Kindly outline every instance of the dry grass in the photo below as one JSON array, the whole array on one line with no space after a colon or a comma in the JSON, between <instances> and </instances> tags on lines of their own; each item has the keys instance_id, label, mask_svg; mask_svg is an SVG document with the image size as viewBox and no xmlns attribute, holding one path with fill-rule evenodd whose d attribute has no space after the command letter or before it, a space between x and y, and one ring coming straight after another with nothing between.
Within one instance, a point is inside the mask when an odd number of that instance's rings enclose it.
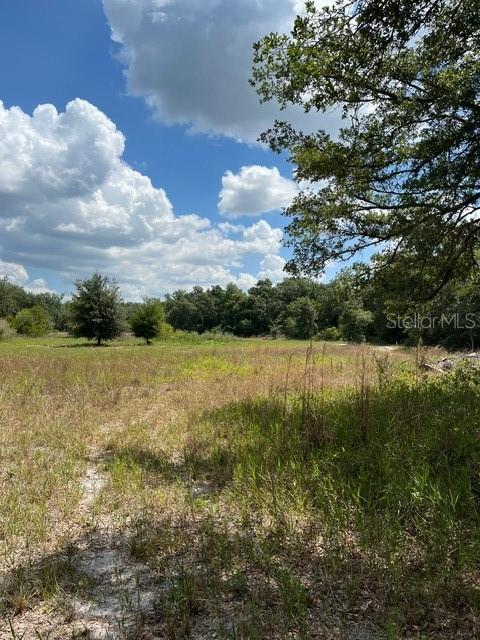
<instances>
[{"instance_id":1,"label":"dry grass","mask_svg":"<svg viewBox=\"0 0 480 640\"><path fill-rule=\"evenodd\" d=\"M115 637L157 638L374 638L380 626L391 638L410 637L423 615L407 616L401 595L394 604L385 587L400 566L394 563L394 552L420 553L415 545L391 540L392 555L377 539L378 554L360 538L374 535L364 522L361 527L351 513L337 511L329 523L326 504L311 488L315 482L311 454L333 443L332 416L341 421L349 393L355 398L352 415L357 416L361 443L365 446L379 427L371 417L369 390L389 383L389 376L403 377L416 386L415 352L401 349L387 350L355 345L315 344L309 356L305 342L242 340L191 345L173 342L143 348L130 341L97 350L63 338L45 340L10 340L0 344L0 548L5 590L0 604L4 625L0 638L68 638L75 627L75 597L95 592L78 559L87 548L92 531L108 532L109 540L155 576L155 606L134 629L118 629ZM471 634L476 619L471 597L461 626L442 594L437 603L444 609L445 638L454 627ZM86 470L94 469L104 478L100 490L86 509L82 494ZM438 629L424 611L423 637L438 637ZM476 567L470 562L469 588L473 589L477 579ZM295 441L301 449L308 442L308 453L299 458L293 448ZM289 430L298 418L302 436ZM288 455L278 457L274 447L282 448ZM326 473L317 460L318 473Z\"/></svg>"}]
</instances>

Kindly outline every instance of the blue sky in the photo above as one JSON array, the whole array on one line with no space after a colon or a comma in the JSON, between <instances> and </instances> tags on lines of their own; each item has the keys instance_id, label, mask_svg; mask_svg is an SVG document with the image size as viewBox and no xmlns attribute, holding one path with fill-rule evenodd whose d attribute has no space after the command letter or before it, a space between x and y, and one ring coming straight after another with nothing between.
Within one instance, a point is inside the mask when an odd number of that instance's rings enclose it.
<instances>
[{"instance_id":1,"label":"blue sky","mask_svg":"<svg viewBox=\"0 0 480 640\"><path fill-rule=\"evenodd\" d=\"M175 288L235 281L245 289L259 277L281 278L283 261L288 256L280 241L285 220L279 211L295 194L291 165L254 142L278 114L275 105L260 105L248 83L251 42L270 30L288 30L298 9L296 0L102 0L20 0L2 3L0 10L0 147L0 273L31 289L69 291L73 280L98 269L116 277L127 298L136 299L146 295L160 295ZM292 110L287 117L301 124L305 115ZM331 128L335 120L326 118L318 123Z\"/></svg>"}]
</instances>

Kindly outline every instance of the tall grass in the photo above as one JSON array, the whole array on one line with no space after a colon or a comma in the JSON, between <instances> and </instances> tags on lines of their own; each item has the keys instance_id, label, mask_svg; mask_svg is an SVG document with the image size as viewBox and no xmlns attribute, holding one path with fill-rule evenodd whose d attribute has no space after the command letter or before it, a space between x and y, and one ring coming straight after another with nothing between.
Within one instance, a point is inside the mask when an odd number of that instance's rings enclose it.
<instances>
[{"instance_id":1,"label":"tall grass","mask_svg":"<svg viewBox=\"0 0 480 640\"><path fill-rule=\"evenodd\" d=\"M369 385L362 363L358 387L312 394L308 379L303 393L289 397L287 409L284 397L250 399L221 408L209 416L193 452L187 460L194 475L207 472L224 488L230 504L250 518L254 513L273 530L272 555L281 551L284 533L294 546L303 545L312 553L312 566L302 572L312 580L320 567L334 584L338 579L351 608L365 604L365 588L368 592L374 620L394 634L413 628L436 629L435 618L454 620L453 628L442 633L453 633L461 617L466 629L457 629L458 637L479 631L474 622L479 612L480 506L480 372L462 372L418 385L413 377L401 377L378 386Z\"/></svg>"},{"instance_id":2,"label":"tall grass","mask_svg":"<svg viewBox=\"0 0 480 640\"><path fill-rule=\"evenodd\" d=\"M97 465L107 480L93 508L109 520L113 544L127 545L133 560L148 564L158 580L157 604L148 623L152 636L170 639L209 637L236 639L378 637L380 630L388 638L476 638L480 632L480 517L480 373L466 370L439 378L428 378L415 367L416 351L373 351L367 347L311 345L307 351L304 343L235 340L228 344L212 341L192 346L181 343L143 348L127 341L112 349L67 348L56 340L29 347L30 342L2 343L0 354L0 458L0 542L5 579L0 614L13 620L13 627L29 631L28 612L47 626L59 592L63 603L86 578L75 574L75 560L96 524L77 509L81 494L81 479L87 465Z\"/></svg>"}]
</instances>

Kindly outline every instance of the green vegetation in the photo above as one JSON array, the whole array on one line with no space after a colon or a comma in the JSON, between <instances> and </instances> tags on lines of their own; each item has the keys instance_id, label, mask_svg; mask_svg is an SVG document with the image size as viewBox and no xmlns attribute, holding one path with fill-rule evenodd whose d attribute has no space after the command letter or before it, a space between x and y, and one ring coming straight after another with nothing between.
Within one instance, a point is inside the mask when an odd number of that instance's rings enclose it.
<instances>
[{"instance_id":1,"label":"green vegetation","mask_svg":"<svg viewBox=\"0 0 480 640\"><path fill-rule=\"evenodd\" d=\"M45 308L40 305L34 305L36 306L24 309L18 312L13 320L12 324L17 333L33 337L37 337L45 335L51 328L51 323L50 318Z\"/></svg>"},{"instance_id":2,"label":"green vegetation","mask_svg":"<svg viewBox=\"0 0 480 640\"><path fill-rule=\"evenodd\" d=\"M104 584L92 570L93 559L122 550L117 562L128 562L142 572L138 597L142 602L145 577L157 604L135 629L119 637L139 638L148 633L172 640L205 636L249 640L294 637L361 637L369 628L370 637L469 640L478 634L480 565L479 472L480 377L474 369L430 378L416 368L416 350L316 343L308 351L301 340L243 340L181 333L144 350L135 338L121 338L114 347L86 349L82 340L62 337L8 339L0 344L0 404L2 415L0 494L0 539L3 567L0 619L10 620L16 633L37 628L42 638L53 623L61 637L70 637L75 624L81 625L74 603L98 598L100 588L119 606L115 615L123 620L137 600L136 590L122 596L113 580ZM103 481L85 503L86 479L96 475Z\"/></svg>"},{"instance_id":3,"label":"green vegetation","mask_svg":"<svg viewBox=\"0 0 480 640\"><path fill-rule=\"evenodd\" d=\"M286 336L293 338L306 339L313 337L317 331L317 322L316 324L317 313L316 306L313 300L306 297L300 297L288 304L286 311L286 318L283 325Z\"/></svg>"},{"instance_id":4,"label":"green vegetation","mask_svg":"<svg viewBox=\"0 0 480 640\"><path fill-rule=\"evenodd\" d=\"M369 326L372 325L374 317L372 312L366 309L361 305L355 304L355 302L347 301L339 321L339 327L340 333L344 339L360 342L365 340Z\"/></svg>"},{"instance_id":5,"label":"green vegetation","mask_svg":"<svg viewBox=\"0 0 480 640\"><path fill-rule=\"evenodd\" d=\"M123 327L120 305L121 299L118 286L109 278L98 273L94 273L90 279L80 280L75 283L76 291L69 305L69 313L73 335L96 341L98 346L104 341L112 340L121 334Z\"/></svg>"},{"instance_id":6,"label":"green vegetation","mask_svg":"<svg viewBox=\"0 0 480 640\"><path fill-rule=\"evenodd\" d=\"M284 336L300 339L320 338L361 342L365 341L416 344L420 338L427 344L441 344L452 348L476 348L480 340L480 300L478 296L480 273L476 269L465 281L449 283L435 299L421 305L410 302L407 290L403 302L399 300L390 281L383 272L377 273L372 268L357 266L339 273L330 283L320 283L302 278L288 278L274 286L269 280L260 281L246 293L231 285L225 289L214 287L205 290L197 286L191 292L179 291L167 296L164 304L168 322L177 330L204 332L219 329L239 336L268 335L275 337ZM423 317L428 321L422 326L393 326L389 318L406 317ZM437 321L443 315L446 320L443 324Z\"/></svg>"},{"instance_id":7,"label":"green vegetation","mask_svg":"<svg viewBox=\"0 0 480 640\"><path fill-rule=\"evenodd\" d=\"M392 294L395 290L402 300L428 301L451 280L461 281L476 267L479 244L477 212L480 206L480 109L479 15L478 0L366 0L359 2L340 0L319 6L312 1L306 3L306 12L298 16L290 35L271 33L255 45L253 80L262 101L277 100L283 106L296 105L308 112L341 112L344 117L339 134L320 130L307 134L280 120L261 137L275 152L285 152L291 158L298 179L314 185L299 194L288 209L291 220L287 230L295 253L287 268L294 274L319 275L328 263L362 256L362 251L381 251L373 265L388 275Z\"/></svg>"},{"instance_id":8,"label":"green vegetation","mask_svg":"<svg viewBox=\"0 0 480 640\"><path fill-rule=\"evenodd\" d=\"M257 585L244 588L244 604L257 603L256 622L260 627L255 638L290 632L308 638L315 607L335 609L339 601L330 601L326 592L335 584L342 609L355 610L371 606L369 617L393 637L409 637L409 630L423 630L423 637L473 637L478 630L473 612L479 612L480 598L472 572L477 575L480 546L478 479L480 452L475 417L480 415L479 375L475 374L418 385L408 380L397 380L370 391L368 401L353 390L310 397L292 397L286 408L282 399L249 400L222 408L208 417L196 443L196 451L188 462L189 473L198 480L206 471L226 492L244 520L271 523L253 530L246 561L240 550L229 559L231 568L247 561L251 574L273 586L267 594ZM199 556L191 565L205 565L192 576L199 580L207 576L212 587L228 598L230 584L219 588L221 565L214 574L210 560ZM270 600L278 603L278 621L263 617ZM229 541L235 549L242 546L233 534Z\"/></svg>"},{"instance_id":9,"label":"green vegetation","mask_svg":"<svg viewBox=\"0 0 480 640\"><path fill-rule=\"evenodd\" d=\"M320 340L329 341L337 341L341 340L342 335L340 331L337 327L327 327L319 332L318 336Z\"/></svg>"},{"instance_id":10,"label":"green vegetation","mask_svg":"<svg viewBox=\"0 0 480 640\"><path fill-rule=\"evenodd\" d=\"M62 296L57 294L49 293L33 293L26 290L23 287L13 284L5 277L0 279L0 318L12 318L21 310L35 306L42 306L47 312L53 327L62 331L63 327L61 318L62 308Z\"/></svg>"},{"instance_id":11,"label":"green vegetation","mask_svg":"<svg viewBox=\"0 0 480 640\"><path fill-rule=\"evenodd\" d=\"M15 332L14 331L8 322L4 319L0 319L0 340L1 340L7 337L11 337Z\"/></svg>"},{"instance_id":12,"label":"green vegetation","mask_svg":"<svg viewBox=\"0 0 480 640\"><path fill-rule=\"evenodd\" d=\"M167 331L166 327L165 314L162 306L160 302L155 300L148 300L136 310L130 320L130 325L135 336L145 339L147 346L152 340L166 335Z\"/></svg>"},{"instance_id":13,"label":"green vegetation","mask_svg":"<svg viewBox=\"0 0 480 640\"><path fill-rule=\"evenodd\" d=\"M273 150L290 154L298 179L315 187L299 194L287 212L293 217L287 231L295 252L288 268L294 276L276 284L262 279L246 293L233 284L175 292L161 300L124 304L115 281L99 273L79 282L70 303L53 294L34 294L0 279L0 608L0 638L70 638L89 637L245 640L331 638L381 640L470 640L480 636L480 371L472 364L452 372L420 366L426 357L444 353L436 346L425 353L421 343L473 349L480 339L478 212L480 199L479 0L340 1L320 7L310 0L290 35L269 34L255 48L254 82L262 99L323 111L341 107L346 124L335 138L322 131L307 135L280 121L262 137ZM384 250L367 265L354 265L327 284L297 276L320 274L329 261L348 259L375 248ZM407 326L390 320L408 314L455 317L455 323ZM417 348L366 345L365 341L415 343ZM118 338L115 346L89 350L83 339L102 343ZM156 343L144 350L136 338ZM121 334L128 323L135 337Z\"/></svg>"},{"instance_id":14,"label":"green vegetation","mask_svg":"<svg viewBox=\"0 0 480 640\"><path fill-rule=\"evenodd\" d=\"M43 318L37 335L51 328L98 341L110 340L129 328L139 337L147 340L179 338L191 343L198 342L200 334L206 339L260 336L363 342L418 344L419 338L426 344L443 345L449 348L475 349L480 341L480 271L476 270L461 283L453 281L447 284L434 299L421 305L412 303L407 296L401 302L383 272L379 273L369 267L357 265L340 273L328 284L302 278L288 278L274 286L270 280L261 280L246 293L232 283L225 288L217 286L206 289L196 287L191 291L179 290L167 295L164 301L150 301L146 303L122 302L118 288L107 278L99 273L78 284L82 289L80 299L78 291L72 302L62 302L62 297L43 294L34 296L4 280L0 282L6 294L5 309L25 304L19 311L19 323L32 333L25 320L40 312ZM399 325L391 320L426 318L424 325ZM15 316L8 316L10 326L15 327ZM12 331L3 329L4 338Z\"/></svg>"}]
</instances>

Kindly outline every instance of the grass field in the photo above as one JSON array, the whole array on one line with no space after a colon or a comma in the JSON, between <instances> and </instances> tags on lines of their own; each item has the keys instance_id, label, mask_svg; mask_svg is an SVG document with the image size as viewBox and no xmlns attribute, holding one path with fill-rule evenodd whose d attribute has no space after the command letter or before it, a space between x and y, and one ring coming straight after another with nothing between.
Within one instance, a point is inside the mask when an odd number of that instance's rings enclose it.
<instances>
[{"instance_id":1,"label":"grass field","mask_svg":"<svg viewBox=\"0 0 480 640\"><path fill-rule=\"evenodd\" d=\"M1 560L0 638L238 639L337 638L366 640L408 638L474 638L480 636L480 427L480 375L460 371L454 377L428 378L415 367L419 356L415 350L287 341L180 339L145 347L129 338L98 349L62 336L43 339L10 339L0 343L0 537Z\"/></svg>"}]
</instances>

